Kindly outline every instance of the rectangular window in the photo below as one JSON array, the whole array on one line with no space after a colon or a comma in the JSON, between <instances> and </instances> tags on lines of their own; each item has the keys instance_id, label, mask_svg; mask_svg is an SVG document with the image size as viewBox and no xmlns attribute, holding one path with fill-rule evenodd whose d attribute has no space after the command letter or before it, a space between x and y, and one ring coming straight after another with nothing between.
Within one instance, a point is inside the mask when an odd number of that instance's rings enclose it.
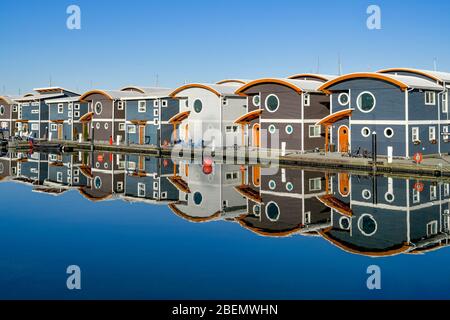
<instances>
[{"instance_id":1,"label":"rectangular window","mask_svg":"<svg viewBox=\"0 0 450 320\"><path fill-rule=\"evenodd\" d=\"M72 111L68 111L68 117L72 117Z\"/></svg>"},{"instance_id":2,"label":"rectangular window","mask_svg":"<svg viewBox=\"0 0 450 320\"><path fill-rule=\"evenodd\" d=\"M124 102L122 101L118 101L117 108L119 110L124 110Z\"/></svg>"},{"instance_id":3,"label":"rectangular window","mask_svg":"<svg viewBox=\"0 0 450 320\"><path fill-rule=\"evenodd\" d=\"M447 92L442 95L442 112L444 113L448 113L448 92Z\"/></svg>"},{"instance_id":4,"label":"rectangular window","mask_svg":"<svg viewBox=\"0 0 450 320\"><path fill-rule=\"evenodd\" d=\"M412 130L412 140L413 142L417 142L421 140L420 139L419 128L417 127L413 127Z\"/></svg>"},{"instance_id":5,"label":"rectangular window","mask_svg":"<svg viewBox=\"0 0 450 320\"><path fill-rule=\"evenodd\" d=\"M39 106L39 102L34 102L30 104L32 105L30 106Z\"/></svg>"},{"instance_id":6,"label":"rectangular window","mask_svg":"<svg viewBox=\"0 0 450 320\"><path fill-rule=\"evenodd\" d=\"M154 125L159 125L159 120L160 119L156 118L154 120Z\"/></svg>"},{"instance_id":7,"label":"rectangular window","mask_svg":"<svg viewBox=\"0 0 450 320\"><path fill-rule=\"evenodd\" d=\"M168 105L168 101L166 100L162 100L162 107L167 107Z\"/></svg>"},{"instance_id":8,"label":"rectangular window","mask_svg":"<svg viewBox=\"0 0 450 320\"><path fill-rule=\"evenodd\" d=\"M129 161L127 164L127 169L130 171L135 171L136 169L136 163L134 162Z\"/></svg>"},{"instance_id":9,"label":"rectangular window","mask_svg":"<svg viewBox=\"0 0 450 320\"><path fill-rule=\"evenodd\" d=\"M450 185L449 183L445 183L444 186L444 196L446 197L450 196Z\"/></svg>"},{"instance_id":10,"label":"rectangular window","mask_svg":"<svg viewBox=\"0 0 450 320\"><path fill-rule=\"evenodd\" d=\"M154 106L154 108L158 108L159 107L159 103L158 100L154 100L153 104Z\"/></svg>"},{"instance_id":11,"label":"rectangular window","mask_svg":"<svg viewBox=\"0 0 450 320\"><path fill-rule=\"evenodd\" d=\"M227 106L228 104L228 99L227 98L223 98L222 100L223 106Z\"/></svg>"},{"instance_id":12,"label":"rectangular window","mask_svg":"<svg viewBox=\"0 0 450 320\"><path fill-rule=\"evenodd\" d=\"M74 117L79 118L80 116L80 111L74 111Z\"/></svg>"},{"instance_id":13,"label":"rectangular window","mask_svg":"<svg viewBox=\"0 0 450 320\"><path fill-rule=\"evenodd\" d=\"M39 124L35 123L31 124L31 130L36 131L40 130L39 129Z\"/></svg>"},{"instance_id":14,"label":"rectangular window","mask_svg":"<svg viewBox=\"0 0 450 320\"><path fill-rule=\"evenodd\" d=\"M51 131L57 131L57 124L52 124L50 125Z\"/></svg>"},{"instance_id":15,"label":"rectangular window","mask_svg":"<svg viewBox=\"0 0 450 320\"><path fill-rule=\"evenodd\" d=\"M420 192L418 190L414 189L413 190L413 203L416 204L420 203Z\"/></svg>"},{"instance_id":16,"label":"rectangular window","mask_svg":"<svg viewBox=\"0 0 450 320\"><path fill-rule=\"evenodd\" d=\"M138 104L138 112L142 113L145 112L146 112L146 101L139 101Z\"/></svg>"},{"instance_id":17,"label":"rectangular window","mask_svg":"<svg viewBox=\"0 0 450 320\"><path fill-rule=\"evenodd\" d=\"M448 126L443 126L443 140L446 142L448 142L449 138L449 130Z\"/></svg>"},{"instance_id":18,"label":"rectangular window","mask_svg":"<svg viewBox=\"0 0 450 320\"><path fill-rule=\"evenodd\" d=\"M62 172L57 172L57 182L63 182L63 176Z\"/></svg>"},{"instance_id":19,"label":"rectangular window","mask_svg":"<svg viewBox=\"0 0 450 320\"><path fill-rule=\"evenodd\" d=\"M128 133L132 134L136 134L136 126L134 125L129 125L128 128Z\"/></svg>"},{"instance_id":20,"label":"rectangular window","mask_svg":"<svg viewBox=\"0 0 450 320\"><path fill-rule=\"evenodd\" d=\"M437 221L433 221L427 224L427 236L432 236L437 234L438 232L438 223Z\"/></svg>"},{"instance_id":21,"label":"rectangular window","mask_svg":"<svg viewBox=\"0 0 450 320\"><path fill-rule=\"evenodd\" d=\"M125 123L119 123L119 131L125 131Z\"/></svg>"},{"instance_id":22,"label":"rectangular window","mask_svg":"<svg viewBox=\"0 0 450 320\"><path fill-rule=\"evenodd\" d=\"M35 109L30 112L33 114L39 114L39 110L37 109Z\"/></svg>"},{"instance_id":23,"label":"rectangular window","mask_svg":"<svg viewBox=\"0 0 450 320\"><path fill-rule=\"evenodd\" d=\"M80 104L74 104L74 110L80 110Z\"/></svg>"},{"instance_id":24,"label":"rectangular window","mask_svg":"<svg viewBox=\"0 0 450 320\"><path fill-rule=\"evenodd\" d=\"M159 117L159 109L154 109L153 113L154 115L154 117Z\"/></svg>"},{"instance_id":25,"label":"rectangular window","mask_svg":"<svg viewBox=\"0 0 450 320\"><path fill-rule=\"evenodd\" d=\"M72 102L68 104L68 110L72 110L73 108L73 102Z\"/></svg>"},{"instance_id":26,"label":"rectangular window","mask_svg":"<svg viewBox=\"0 0 450 320\"><path fill-rule=\"evenodd\" d=\"M226 126L226 133L232 133L233 128L232 130L233 127L231 126Z\"/></svg>"},{"instance_id":27,"label":"rectangular window","mask_svg":"<svg viewBox=\"0 0 450 320\"><path fill-rule=\"evenodd\" d=\"M79 177L74 177L73 182L76 184L80 183L79 182Z\"/></svg>"},{"instance_id":28,"label":"rectangular window","mask_svg":"<svg viewBox=\"0 0 450 320\"><path fill-rule=\"evenodd\" d=\"M154 183L153 181L153 188L154 190L158 190L159 188L159 184L156 180Z\"/></svg>"},{"instance_id":29,"label":"rectangular window","mask_svg":"<svg viewBox=\"0 0 450 320\"><path fill-rule=\"evenodd\" d=\"M317 138L321 137L321 126L310 125L309 128L309 137L312 138Z\"/></svg>"},{"instance_id":30,"label":"rectangular window","mask_svg":"<svg viewBox=\"0 0 450 320\"><path fill-rule=\"evenodd\" d=\"M145 197L146 193L146 185L143 183L138 183L138 197L142 197L141 198Z\"/></svg>"},{"instance_id":31,"label":"rectangular window","mask_svg":"<svg viewBox=\"0 0 450 320\"><path fill-rule=\"evenodd\" d=\"M58 104L58 114L62 114L64 111L64 105L62 104Z\"/></svg>"},{"instance_id":32,"label":"rectangular window","mask_svg":"<svg viewBox=\"0 0 450 320\"><path fill-rule=\"evenodd\" d=\"M118 183L117 181L117 191L119 192L123 191L123 182L119 181Z\"/></svg>"},{"instance_id":33,"label":"rectangular window","mask_svg":"<svg viewBox=\"0 0 450 320\"><path fill-rule=\"evenodd\" d=\"M322 187L322 179L320 178L316 178L314 179L310 179L309 182L309 190L312 191L321 191Z\"/></svg>"},{"instance_id":34,"label":"rectangular window","mask_svg":"<svg viewBox=\"0 0 450 320\"><path fill-rule=\"evenodd\" d=\"M433 91L426 91L425 94L425 104L428 105L436 105L436 93Z\"/></svg>"},{"instance_id":35,"label":"rectangular window","mask_svg":"<svg viewBox=\"0 0 450 320\"><path fill-rule=\"evenodd\" d=\"M429 140L431 141L435 141L436 139L436 127L429 127Z\"/></svg>"},{"instance_id":36,"label":"rectangular window","mask_svg":"<svg viewBox=\"0 0 450 320\"><path fill-rule=\"evenodd\" d=\"M305 92L304 97L304 106L308 107L308 105L309 107L311 102L311 98L310 94L306 94Z\"/></svg>"},{"instance_id":37,"label":"rectangular window","mask_svg":"<svg viewBox=\"0 0 450 320\"><path fill-rule=\"evenodd\" d=\"M430 186L430 201L433 201L437 199L437 187L435 186Z\"/></svg>"},{"instance_id":38,"label":"rectangular window","mask_svg":"<svg viewBox=\"0 0 450 320\"><path fill-rule=\"evenodd\" d=\"M311 212L305 212L305 224L311 224Z\"/></svg>"},{"instance_id":39,"label":"rectangular window","mask_svg":"<svg viewBox=\"0 0 450 320\"><path fill-rule=\"evenodd\" d=\"M161 195L162 200L163 199L167 199L167 192L162 192Z\"/></svg>"},{"instance_id":40,"label":"rectangular window","mask_svg":"<svg viewBox=\"0 0 450 320\"><path fill-rule=\"evenodd\" d=\"M16 105L14 105L13 108L13 112L17 112L18 109Z\"/></svg>"},{"instance_id":41,"label":"rectangular window","mask_svg":"<svg viewBox=\"0 0 450 320\"><path fill-rule=\"evenodd\" d=\"M6 122L1 122L1 128L4 129L8 128L8 123Z\"/></svg>"}]
</instances>

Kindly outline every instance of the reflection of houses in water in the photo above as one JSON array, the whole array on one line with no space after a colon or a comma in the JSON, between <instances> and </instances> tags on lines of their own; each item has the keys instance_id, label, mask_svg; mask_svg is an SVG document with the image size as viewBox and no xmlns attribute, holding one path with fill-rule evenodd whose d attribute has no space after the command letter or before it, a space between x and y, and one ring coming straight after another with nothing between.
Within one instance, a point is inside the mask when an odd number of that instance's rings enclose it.
<instances>
[{"instance_id":1,"label":"reflection of houses in water","mask_svg":"<svg viewBox=\"0 0 450 320\"><path fill-rule=\"evenodd\" d=\"M179 194L178 190L169 180L177 169L170 159L163 159L141 155L127 155L126 160L125 191L122 199L132 202L146 202L155 204L159 203L164 204L170 203L178 200Z\"/></svg>"},{"instance_id":2,"label":"reflection of houses in water","mask_svg":"<svg viewBox=\"0 0 450 320\"><path fill-rule=\"evenodd\" d=\"M222 219L230 219L246 213L246 200L242 195L235 191L235 187L241 184L245 176L239 165L214 165L211 167L203 167L197 164L179 164L179 168L170 179L171 183L179 189L179 202L169 205L169 208L177 215L192 222L207 222Z\"/></svg>"},{"instance_id":3,"label":"reflection of houses in water","mask_svg":"<svg viewBox=\"0 0 450 320\"><path fill-rule=\"evenodd\" d=\"M125 155L106 152L94 151L96 152L84 154L80 168L81 172L87 179L86 185L79 189L80 193L86 198L92 201L101 201L110 199L124 192L125 170Z\"/></svg>"},{"instance_id":4,"label":"reflection of houses in water","mask_svg":"<svg viewBox=\"0 0 450 320\"><path fill-rule=\"evenodd\" d=\"M5 152L0 154L0 182L4 182L9 181L17 174L17 153L16 153Z\"/></svg>"},{"instance_id":5,"label":"reflection of houses in water","mask_svg":"<svg viewBox=\"0 0 450 320\"><path fill-rule=\"evenodd\" d=\"M34 185L42 185L47 178L48 172L48 155L43 153L34 153L30 154L26 153L17 153L17 157L15 161L17 162L16 173L16 177L13 178L14 181L19 182L28 183Z\"/></svg>"},{"instance_id":6,"label":"reflection of houses in water","mask_svg":"<svg viewBox=\"0 0 450 320\"><path fill-rule=\"evenodd\" d=\"M319 199L332 208L332 227L320 231L320 235L333 244L346 251L352 253L375 257L390 256L405 253L419 253L440 247L448 244L449 230L449 209L450 187L449 183L428 182L430 181L419 182L409 179L404 180L385 177L371 177L351 176L343 173L333 177L332 186L328 194Z\"/></svg>"},{"instance_id":7,"label":"reflection of houses in water","mask_svg":"<svg viewBox=\"0 0 450 320\"><path fill-rule=\"evenodd\" d=\"M299 233L308 235L316 231L330 226L330 209L321 203L317 198L326 193L327 185L324 173L302 171L304 170L282 168L278 169L276 174L269 173L265 174L265 170L257 166L249 168L247 183L235 188L248 199L248 213L236 219L242 226L264 236L287 236Z\"/></svg>"}]
</instances>

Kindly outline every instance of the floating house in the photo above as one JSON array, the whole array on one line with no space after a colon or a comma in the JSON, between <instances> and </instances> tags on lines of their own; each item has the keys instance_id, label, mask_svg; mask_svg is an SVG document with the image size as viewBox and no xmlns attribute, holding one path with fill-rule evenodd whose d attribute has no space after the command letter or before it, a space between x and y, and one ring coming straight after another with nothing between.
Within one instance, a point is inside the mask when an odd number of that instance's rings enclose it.
<instances>
[{"instance_id":1,"label":"floating house","mask_svg":"<svg viewBox=\"0 0 450 320\"><path fill-rule=\"evenodd\" d=\"M67 187L68 189L73 188L78 188L87 185L87 177L81 173L81 168L83 165L83 152L77 153L49 154L48 163L48 176L44 184L50 187L59 188Z\"/></svg>"},{"instance_id":2,"label":"floating house","mask_svg":"<svg viewBox=\"0 0 450 320\"><path fill-rule=\"evenodd\" d=\"M204 167L198 164L178 163L178 169L168 180L179 190L178 201L169 205L169 208L178 216L188 221L198 223L208 222L227 219L233 219L246 213L246 199L240 194L236 192L235 187L240 185L244 176L240 166L236 165L214 165L210 167Z\"/></svg>"},{"instance_id":3,"label":"floating house","mask_svg":"<svg viewBox=\"0 0 450 320\"><path fill-rule=\"evenodd\" d=\"M90 91L81 96L80 100L89 104L89 112L79 120L83 123L90 123L92 130L90 135L93 140L99 142L107 142L112 141L119 143L150 145L158 146L161 145L169 145L173 140L173 125L168 121L179 112L179 101L170 97L169 94L172 90L164 88L151 88L143 87L129 86L117 91L96 90Z\"/></svg>"},{"instance_id":4,"label":"floating house","mask_svg":"<svg viewBox=\"0 0 450 320\"><path fill-rule=\"evenodd\" d=\"M17 154L13 152L8 152L4 151L6 152L0 152L0 182L4 182L9 181L15 176L17 175Z\"/></svg>"},{"instance_id":5,"label":"floating house","mask_svg":"<svg viewBox=\"0 0 450 320\"><path fill-rule=\"evenodd\" d=\"M235 94L237 84L198 84L194 83L181 86L169 95L173 98L177 98L182 100L179 113L172 121L177 130L177 139L186 144L198 147L204 146L213 148L218 147L231 147L245 145L242 136L241 127L234 123L235 119L241 116L247 112L247 104L245 98Z\"/></svg>"},{"instance_id":6,"label":"floating house","mask_svg":"<svg viewBox=\"0 0 450 320\"><path fill-rule=\"evenodd\" d=\"M444 91L444 86L434 81L414 76L399 75L376 73L354 73L338 77L323 84L319 90L329 95L331 100L330 114L316 123L325 130L325 150L363 156L372 154L372 137L376 132L377 150L377 155L409 158L418 152L426 155L437 155L442 153L450 142L447 134L449 126L442 126L441 118L442 114L439 98Z\"/></svg>"},{"instance_id":7,"label":"floating house","mask_svg":"<svg viewBox=\"0 0 450 320\"><path fill-rule=\"evenodd\" d=\"M396 255L404 253L422 253L448 244L450 216L449 206L450 200L450 184L428 181L419 182L411 179L398 179L386 177L352 176L343 173L330 177L330 188L327 194L318 198L331 209L332 226L319 232L322 237L339 248L349 253L373 257L383 257Z\"/></svg>"},{"instance_id":8,"label":"floating house","mask_svg":"<svg viewBox=\"0 0 450 320\"><path fill-rule=\"evenodd\" d=\"M72 141L77 140L86 141L89 136L89 126L85 123L84 123L79 120L88 113L88 109L89 107L87 103L81 103L79 100L79 96L74 96L72 97L46 100L45 102L49 107L49 140L68 140Z\"/></svg>"},{"instance_id":9,"label":"floating house","mask_svg":"<svg viewBox=\"0 0 450 320\"><path fill-rule=\"evenodd\" d=\"M49 106L46 102L51 99L71 97L78 96L78 94L60 87L50 87L46 88L34 89L35 93L26 94L22 97L13 99L18 103L16 129L18 134L24 136L29 136L40 139L48 139L49 123Z\"/></svg>"},{"instance_id":10,"label":"floating house","mask_svg":"<svg viewBox=\"0 0 450 320\"><path fill-rule=\"evenodd\" d=\"M255 166L246 168L247 176L245 183L235 187L237 191L247 199L247 214L243 215L236 219L241 226L263 236L284 237L299 234L309 235L331 226L330 209L317 199L326 194L328 186L325 174L285 168L280 168L276 174L269 171L263 174L260 167Z\"/></svg>"},{"instance_id":11,"label":"floating house","mask_svg":"<svg viewBox=\"0 0 450 320\"><path fill-rule=\"evenodd\" d=\"M17 165L16 170L16 177L12 180L19 182L30 184L34 186L39 186L43 185L48 176L48 155L44 153L38 153L36 152L31 154L27 153L18 153L16 160Z\"/></svg>"},{"instance_id":12,"label":"floating house","mask_svg":"<svg viewBox=\"0 0 450 320\"><path fill-rule=\"evenodd\" d=\"M132 202L142 202L152 204L169 204L179 200L179 191L169 180L177 169L176 165L169 159L164 159L139 155L126 155L126 161L125 190L123 196L124 200Z\"/></svg>"},{"instance_id":13,"label":"floating house","mask_svg":"<svg viewBox=\"0 0 450 320\"><path fill-rule=\"evenodd\" d=\"M320 126L316 125L317 121L330 114L330 99L318 89L323 85L323 81L305 77L301 80L281 79L271 78L255 80L248 83L236 90L236 94L247 98L248 109L247 113L235 118L234 123L241 128L242 138L250 146L282 150L282 155L288 150L303 151L311 151L317 148L323 148L325 140L325 135ZM246 138L244 132L249 132Z\"/></svg>"},{"instance_id":14,"label":"floating house","mask_svg":"<svg viewBox=\"0 0 450 320\"><path fill-rule=\"evenodd\" d=\"M7 139L15 134L16 130L15 129L18 116L18 103L14 99L14 97L4 96L0 96L0 129L3 133L4 138Z\"/></svg>"}]
</instances>

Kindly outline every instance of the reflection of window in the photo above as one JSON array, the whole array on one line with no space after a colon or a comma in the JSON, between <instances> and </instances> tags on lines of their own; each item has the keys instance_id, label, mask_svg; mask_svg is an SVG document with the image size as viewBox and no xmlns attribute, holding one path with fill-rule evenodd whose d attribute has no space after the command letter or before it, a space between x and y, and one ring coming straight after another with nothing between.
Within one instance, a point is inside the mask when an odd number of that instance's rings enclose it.
<instances>
[{"instance_id":1,"label":"reflection of window","mask_svg":"<svg viewBox=\"0 0 450 320\"><path fill-rule=\"evenodd\" d=\"M309 128L309 137L312 138L317 138L321 137L321 126L310 125Z\"/></svg>"},{"instance_id":2,"label":"reflection of window","mask_svg":"<svg viewBox=\"0 0 450 320\"><path fill-rule=\"evenodd\" d=\"M275 134L277 129L276 129L275 125L270 125L268 128L269 133L274 134Z\"/></svg>"},{"instance_id":3,"label":"reflection of window","mask_svg":"<svg viewBox=\"0 0 450 320\"><path fill-rule=\"evenodd\" d=\"M377 229L377 223L373 217L374 216L372 216L368 214L364 214L359 218L358 223L358 228L364 236L372 236L376 233Z\"/></svg>"},{"instance_id":4,"label":"reflection of window","mask_svg":"<svg viewBox=\"0 0 450 320\"><path fill-rule=\"evenodd\" d=\"M271 190L275 190L276 188L276 182L273 180L271 180L268 185Z\"/></svg>"},{"instance_id":5,"label":"reflection of window","mask_svg":"<svg viewBox=\"0 0 450 320\"><path fill-rule=\"evenodd\" d=\"M39 124L35 123L31 124L31 130L36 131L40 130L39 129Z\"/></svg>"},{"instance_id":6,"label":"reflection of window","mask_svg":"<svg viewBox=\"0 0 450 320\"><path fill-rule=\"evenodd\" d=\"M280 210L278 205L274 202L271 202L266 206L266 210L265 210L267 218L271 221L275 222L278 221L280 214Z\"/></svg>"},{"instance_id":7,"label":"reflection of window","mask_svg":"<svg viewBox=\"0 0 450 320\"><path fill-rule=\"evenodd\" d=\"M436 200L437 198L437 186L430 186L430 201Z\"/></svg>"},{"instance_id":8,"label":"reflection of window","mask_svg":"<svg viewBox=\"0 0 450 320\"><path fill-rule=\"evenodd\" d=\"M120 110L124 110L124 102L122 101L118 101L117 105L117 109Z\"/></svg>"},{"instance_id":9,"label":"reflection of window","mask_svg":"<svg viewBox=\"0 0 450 320\"><path fill-rule=\"evenodd\" d=\"M51 131L57 131L57 124L52 124L50 125Z\"/></svg>"},{"instance_id":10,"label":"reflection of window","mask_svg":"<svg viewBox=\"0 0 450 320\"><path fill-rule=\"evenodd\" d=\"M311 224L311 219L312 221L311 217L311 215L312 217L311 212L305 212L305 222L303 223L307 224Z\"/></svg>"},{"instance_id":11,"label":"reflection of window","mask_svg":"<svg viewBox=\"0 0 450 320\"><path fill-rule=\"evenodd\" d=\"M194 109L196 113L200 113L201 112L203 107L202 102L202 101L198 99L194 101Z\"/></svg>"},{"instance_id":12,"label":"reflection of window","mask_svg":"<svg viewBox=\"0 0 450 320\"><path fill-rule=\"evenodd\" d=\"M420 192L415 189L413 189L413 203L415 204L420 203Z\"/></svg>"},{"instance_id":13,"label":"reflection of window","mask_svg":"<svg viewBox=\"0 0 450 320\"><path fill-rule=\"evenodd\" d=\"M438 223L437 221L433 221L427 224L427 236L432 236L437 234L438 232Z\"/></svg>"},{"instance_id":14,"label":"reflection of window","mask_svg":"<svg viewBox=\"0 0 450 320\"><path fill-rule=\"evenodd\" d=\"M62 104L58 104L58 114L62 114L64 111L64 105Z\"/></svg>"},{"instance_id":15,"label":"reflection of window","mask_svg":"<svg viewBox=\"0 0 450 320\"><path fill-rule=\"evenodd\" d=\"M133 134L137 133L136 132L136 126L134 125L129 125L128 128L128 133Z\"/></svg>"},{"instance_id":16,"label":"reflection of window","mask_svg":"<svg viewBox=\"0 0 450 320\"><path fill-rule=\"evenodd\" d=\"M2 105L0 107L0 115L4 115L5 111L5 107Z\"/></svg>"},{"instance_id":17,"label":"reflection of window","mask_svg":"<svg viewBox=\"0 0 450 320\"><path fill-rule=\"evenodd\" d=\"M94 182L94 186L96 189L100 189L102 185L102 181L100 177L98 175L96 178L95 176Z\"/></svg>"},{"instance_id":18,"label":"reflection of window","mask_svg":"<svg viewBox=\"0 0 450 320\"><path fill-rule=\"evenodd\" d=\"M125 131L125 123L119 123L119 131Z\"/></svg>"},{"instance_id":19,"label":"reflection of window","mask_svg":"<svg viewBox=\"0 0 450 320\"><path fill-rule=\"evenodd\" d=\"M442 99L442 112L444 113L448 113L448 93L444 93L446 94L443 94Z\"/></svg>"},{"instance_id":20,"label":"reflection of window","mask_svg":"<svg viewBox=\"0 0 450 320\"><path fill-rule=\"evenodd\" d=\"M432 91L429 91L425 92L425 104L428 105L435 105L436 103L436 93Z\"/></svg>"},{"instance_id":21,"label":"reflection of window","mask_svg":"<svg viewBox=\"0 0 450 320\"><path fill-rule=\"evenodd\" d=\"M341 217L339 221L340 228L344 230L349 230L351 226L350 219L346 217Z\"/></svg>"},{"instance_id":22,"label":"reflection of window","mask_svg":"<svg viewBox=\"0 0 450 320\"><path fill-rule=\"evenodd\" d=\"M80 110L80 104L74 104L74 110Z\"/></svg>"},{"instance_id":23,"label":"reflection of window","mask_svg":"<svg viewBox=\"0 0 450 320\"><path fill-rule=\"evenodd\" d=\"M363 199L368 200L372 197L371 191L367 189L365 189L364 191L363 189L362 195Z\"/></svg>"},{"instance_id":24,"label":"reflection of window","mask_svg":"<svg viewBox=\"0 0 450 320\"><path fill-rule=\"evenodd\" d=\"M321 178L316 178L314 179L310 179L309 182L309 190L312 191L320 191L322 188L322 182Z\"/></svg>"},{"instance_id":25,"label":"reflection of window","mask_svg":"<svg viewBox=\"0 0 450 320\"><path fill-rule=\"evenodd\" d=\"M62 172L57 172L57 182L62 182L63 180L63 176Z\"/></svg>"},{"instance_id":26,"label":"reflection of window","mask_svg":"<svg viewBox=\"0 0 450 320\"><path fill-rule=\"evenodd\" d=\"M234 180L238 179L238 174L237 172L233 172L231 173L226 173L226 180Z\"/></svg>"},{"instance_id":27,"label":"reflection of window","mask_svg":"<svg viewBox=\"0 0 450 320\"><path fill-rule=\"evenodd\" d=\"M146 185L143 183L138 183L138 197L145 197L146 191Z\"/></svg>"},{"instance_id":28,"label":"reflection of window","mask_svg":"<svg viewBox=\"0 0 450 320\"><path fill-rule=\"evenodd\" d=\"M293 132L294 130L292 125L287 125L285 129L286 133L289 135L293 134Z\"/></svg>"},{"instance_id":29,"label":"reflection of window","mask_svg":"<svg viewBox=\"0 0 450 320\"><path fill-rule=\"evenodd\" d=\"M445 183L444 186L444 196L449 196L450 194L450 185L449 183Z\"/></svg>"},{"instance_id":30,"label":"reflection of window","mask_svg":"<svg viewBox=\"0 0 450 320\"><path fill-rule=\"evenodd\" d=\"M200 205L202 203L203 199L203 197L201 193L200 192L196 192L193 197L194 202L196 205Z\"/></svg>"}]
</instances>

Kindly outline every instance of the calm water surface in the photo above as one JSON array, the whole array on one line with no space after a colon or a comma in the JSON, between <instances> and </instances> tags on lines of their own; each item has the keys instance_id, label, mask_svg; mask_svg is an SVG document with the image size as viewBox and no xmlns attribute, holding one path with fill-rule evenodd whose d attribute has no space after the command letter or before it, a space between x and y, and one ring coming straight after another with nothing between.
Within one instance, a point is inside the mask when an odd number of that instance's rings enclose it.
<instances>
[{"instance_id":1,"label":"calm water surface","mask_svg":"<svg viewBox=\"0 0 450 320\"><path fill-rule=\"evenodd\" d=\"M383 299L450 298L450 276L447 265L450 261L448 243L450 187L444 182L306 171L299 169L266 169L255 166L215 164L211 167L143 156L121 155L98 152L91 154L3 154L0 158L0 298L5 299L265 299ZM71 291L66 288L66 267L77 264L81 269L81 291ZM367 268L374 264L381 268L382 289L375 292L367 289Z\"/></svg>"}]
</instances>

